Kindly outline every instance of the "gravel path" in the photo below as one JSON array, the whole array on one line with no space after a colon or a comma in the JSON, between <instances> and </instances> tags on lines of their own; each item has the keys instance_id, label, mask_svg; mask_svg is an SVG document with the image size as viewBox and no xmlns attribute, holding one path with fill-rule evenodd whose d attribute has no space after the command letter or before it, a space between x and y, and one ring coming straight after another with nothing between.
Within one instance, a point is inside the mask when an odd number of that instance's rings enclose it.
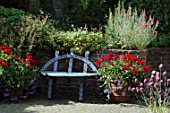
<instances>
[{"instance_id":1,"label":"gravel path","mask_svg":"<svg viewBox=\"0 0 170 113\"><path fill-rule=\"evenodd\" d=\"M144 106L140 106L137 104L127 104L123 103L119 104L108 104L96 103L78 102L73 101L69 100L65 100L59 99L48 100L44 98L35 98L37 99L26 100L19 103L13 104L0 104L0 113L149 113L149 109L148 108Z\"/></svg>"}]
</instances>

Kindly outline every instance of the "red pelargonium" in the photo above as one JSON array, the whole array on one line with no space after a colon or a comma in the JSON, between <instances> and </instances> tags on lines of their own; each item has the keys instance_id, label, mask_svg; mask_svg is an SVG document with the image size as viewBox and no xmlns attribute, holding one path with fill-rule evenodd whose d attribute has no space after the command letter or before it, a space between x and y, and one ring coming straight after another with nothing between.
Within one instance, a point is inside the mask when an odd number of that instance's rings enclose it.
<instances>
[{"instance_id":1,"label":"red pelargonium","mask_svg":"<svg viewBox=\"0 0 170 113\"><path fill-rule=\"evenodd\" d=\"M12 49L11 48L7 48L2 51L7 54L8 54L12 52Z\"/></svg>"},{"instance_id":2,"label":"red pelargonium","mask_svg":"<svg viewBox=\"0 0 170 113\"><path fill-rule=\"evenodd\" d=\"M119 55L119 54L114 55L114 54L110 52L106 57L102 56L97 60L96 61L96 65L98 68L99 76L101 76L107 82L116 79L121 79L119 80L123 83L128 82L133 83L134 81L134 79L141 79L148 70L149 72L150 67L149 65L143 66L145 64L144 60L141 59L132 55L132 54Z\"/></svg>"},{"instance_id":3,"label":"red pelargonium","mask_svg":"<svg viewBox=\"0 0 170 113\"><path fill-rule=\"evenodd\" d=\"M26 54L26 59L32 59L32 55L28 54L27 56Z\"/></svg>"}]
</instances>

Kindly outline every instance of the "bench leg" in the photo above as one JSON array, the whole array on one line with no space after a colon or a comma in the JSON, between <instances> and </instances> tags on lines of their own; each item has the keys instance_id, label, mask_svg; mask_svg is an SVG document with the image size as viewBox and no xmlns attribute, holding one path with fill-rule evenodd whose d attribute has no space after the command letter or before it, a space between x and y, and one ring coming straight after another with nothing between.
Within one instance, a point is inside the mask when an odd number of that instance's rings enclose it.
<instances>
[{"instance_id":1,"label":"bench leg","mask_svg":"<svg viewBox=\"0 0 170 113\"><path fill-rule=\"evenodd\" d=\"M48 97L46 98L51 99L52 92L52 88L53 80L52 78L49 78L48 87Z\"/></svg>"},{"instance_id":2,"label":"bench leg","mask_svg":"<svg viewBox=\"0 0 170 113\"><path fill-rule=\"evenodd\" d=\"M85 79L84 78L80 78L80 82L79 86L80 84L79 89L79 101L83 101L83 91Z\"/></svg>"}]
</instances>

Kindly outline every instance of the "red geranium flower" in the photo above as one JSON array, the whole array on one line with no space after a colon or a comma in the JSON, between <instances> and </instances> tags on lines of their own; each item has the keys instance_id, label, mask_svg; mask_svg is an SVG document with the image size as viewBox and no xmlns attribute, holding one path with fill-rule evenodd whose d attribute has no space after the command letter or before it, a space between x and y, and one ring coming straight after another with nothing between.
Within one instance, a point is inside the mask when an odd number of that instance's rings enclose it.
<instances>
[{"instance_id":1,"label":"red geranium flower","mask_svg":"<svg viewBox=\"0 0 170 113\"><path fill-rule=\"evenodd\" d=\"M7 54L11 53L12 51L12 49L10 48L6 48L8 49L4 49L3 52Z\"/></svg>"},{"instance_id":2,"label":"red geranium flower","mask_svg":"<svg viewBox=\"0 0 170 113\"><path fill-rule=\"evenodd\" d=\"M134 75L138 73L138 70L135 68L132 69L132 74Z\"/></svg>"},{"instance_id":3,"label":"red geranium flower","mask_svg":"<svg viewBox=\"0 0 170 113\"><path fill-rule=\"evenodd\" d=\"M3 61L1 65L3 65L1 66L5 68L8 67L8 64L4 62Z\"/></svg>"},{"instance_id":4,"label":"red geranium flower","mask_svg":"<svg viewBox=\"0 0 170 113\"><path fill-rule=\"evenodd\" d=\"M30 54L26 55L26 59L32 59L32 55L28 55Z\"/></svg>"}]
</instances>

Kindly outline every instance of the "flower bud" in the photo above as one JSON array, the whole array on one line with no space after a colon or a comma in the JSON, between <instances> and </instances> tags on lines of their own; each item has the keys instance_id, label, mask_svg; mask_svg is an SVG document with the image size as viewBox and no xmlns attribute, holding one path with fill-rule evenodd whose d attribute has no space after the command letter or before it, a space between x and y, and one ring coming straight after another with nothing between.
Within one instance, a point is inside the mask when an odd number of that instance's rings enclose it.
<instances>
[{"instance_id":1,"label":"flower bud","mask_svg":"<svg viewBox=\"0 0 170 113\"><path fill-rule=\"evenodd\" d=\"M140 87L143 87L143 83L140 83Z\"/></svg>"},{"instance_id":2,"label":"flower bud","mask_svg":"<svg viewBox=\"0 0 170 113\"><path fill-rule=\"evenodd\" d=\"M154 69L152 72L152 75L155 75L156 73L156 71Z\"/></svg>"},{"instance_id":3,"label":"flower bud","mask_svg":"<svg viewBox=\"0 0 170 113\"><path fill-rule=\"evenodd\" d=\"M133 93L135 90L134 86L131 90Z\"/></svg>"},{"instance_id":4,"label":"flower bud","mask_svg":"<svg viewBox=\"0 0 170 113\"><path fill-rule=\"evenodd\" d=\"M167 84L170 84L170 79L167 79Z\"/></svg>"},{"instance_id":5,"label":"flower bud","mask_svg":"<svg viewBox=\"0 0 170 113\"><path fill-rule=\"evenodd\" d=\"M156 77L160 77L160 73L158 72L156 72Z\"/></svg>"},{"instance_id":6,"label":"flower bud","mask_svg":"<svg viewBox=\"0 0 170 113\"><path fill-rule=\"evenodd\" d=\"M167 72L165 70L163 73L163 77L167 77Z\"/></svg>"},{"instance_id":7,"label":"flower bud","mask_svg":"<svg viewBox=\"0 0 170 113\"><path fill-rule=\"evenodd\" d=\"M138 83L138 79L135 79L135 83Z\"/></svg>"},{"instance_id":8,"label":"flower bud","mask_svg":"<svg viewBox=\"0 0 170 113\"><path fill-rule=\"evenodd\" d=\"M163 67L163 64L160 64L159 67L160 71Z\"/></svg>"},{"instance_id":9,"label":"flower bud","mask_svg":"<svg viewBox=\"0 0 170 113\"><path fill-rule=\"evenodd\" d=\"M153 82L149 82L148 85L149 89L152 85L153 86L154 83Z\"/></svg>"},{"instance_id":10,"label":"flower bud","mask_svg":"<svg viewBox=\"0 0 170 113\"><path fill-rule=\"evenodd\" d=\"M158 82L157 84L156 82L154 85L155 88L158 88L159 86Z\"/></svg>"},{"instance_id":11,"label":"flower bud","mask_svg":"<svg viewBox=\"0 0 170 113\"><path fill-rule=\"evenodd\" d=\"M146 84L147 80L148 79L144 79L144 84Z\"/></svg>"},{"instance_id":12,"label":"flower bud","mask_svg":"<svg viewBox=\"0 0 170 113\"><path fill-rule=\"evenodd\" d=\"M154 79L155 76L153 75L151 75L151 79Z\"/></svg>"},{"instance_id":13,"label":"flower bud","mask_svg":"<svg viewBox=\"0 0 170 113\"><path fill-rule=\"evenodd\" d=\"M159 81L160 79L160 77L156 77L156 81Z\"/></svg>"},{"instance_id":14,"label":"flower bud","mask_svg":"<svg viewBox=\"0 0 170 113\"><path fill-rule=\"evenodd\" d=\"M142 87L140 87L140 92L143 92L144 90L144 88Z\"/></svg>"}]
</instances>

